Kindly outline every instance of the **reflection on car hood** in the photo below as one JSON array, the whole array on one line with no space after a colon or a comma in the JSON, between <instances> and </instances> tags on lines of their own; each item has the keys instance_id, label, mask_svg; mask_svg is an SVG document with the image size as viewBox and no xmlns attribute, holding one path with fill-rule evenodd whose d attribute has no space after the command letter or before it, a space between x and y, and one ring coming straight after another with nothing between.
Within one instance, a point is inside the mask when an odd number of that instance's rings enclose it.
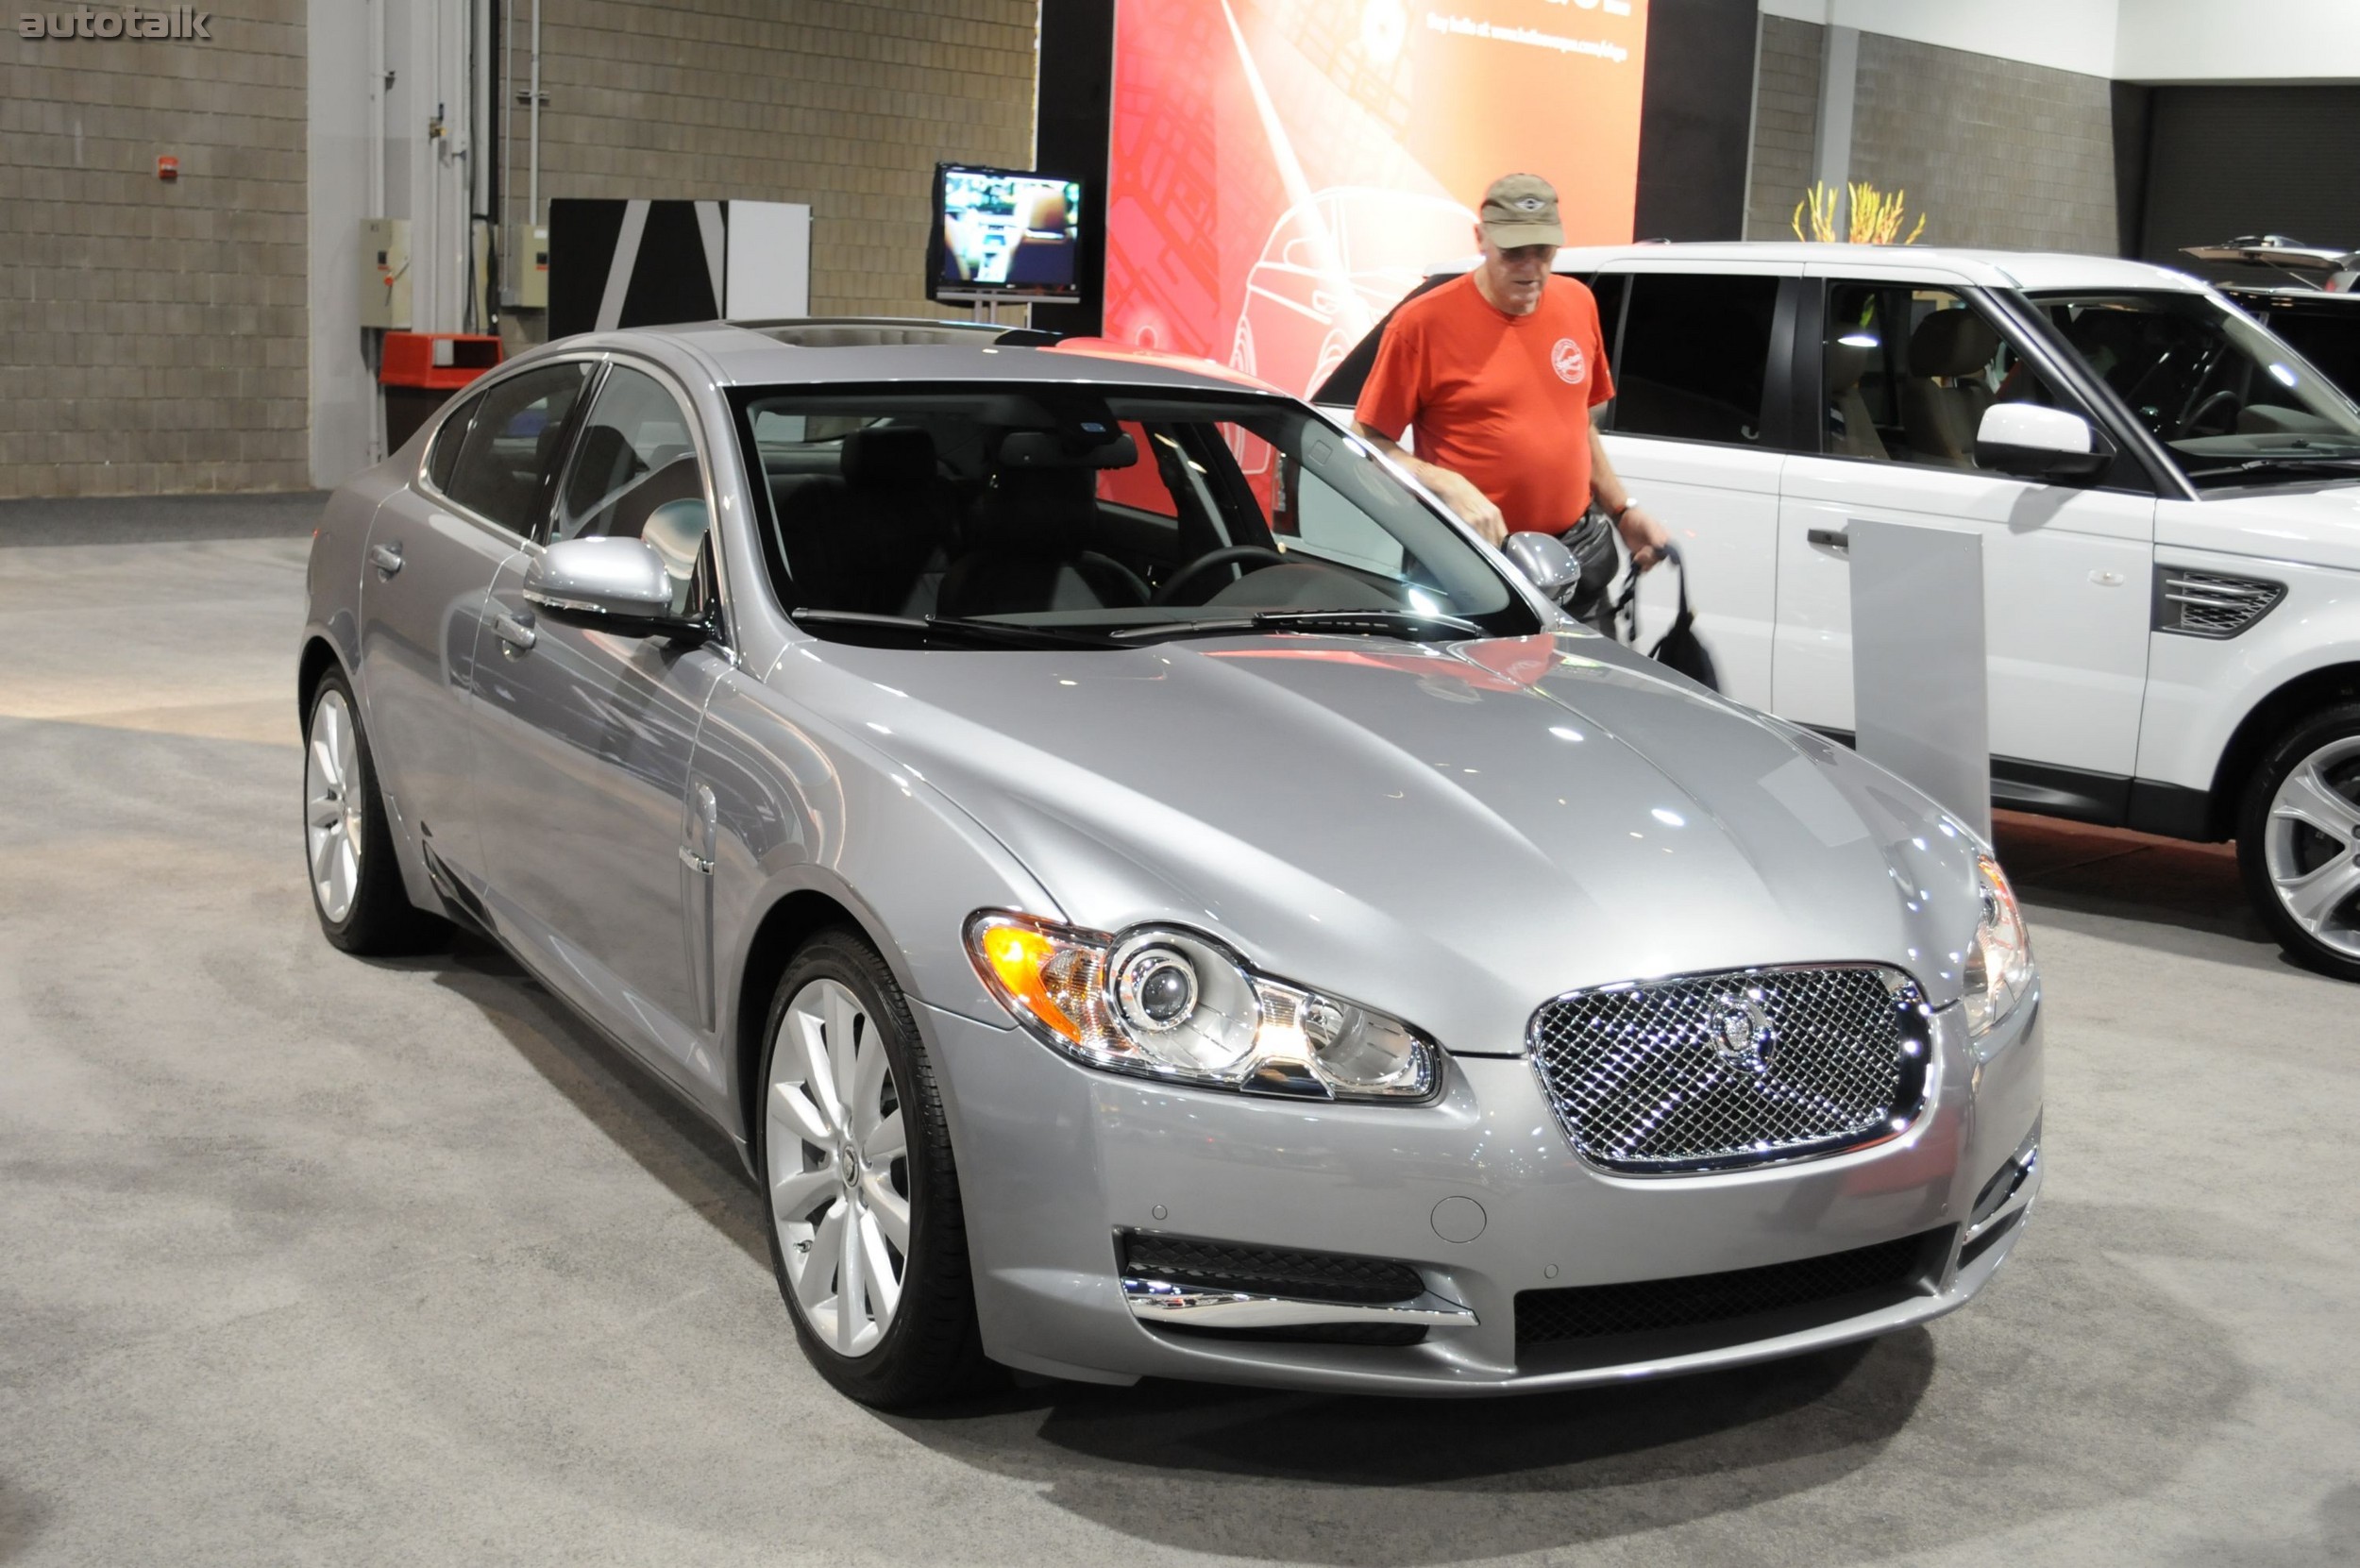
<instances>
[{"instance_id":1,"label":"reflection on car hood","mask_svg":"<svg viewBox=\"0 0 2360 1568\"><path fill-rule=\"evenodd\" d=\"M1182 922L1220 936L1267 970L1401 1013L1458 1051L1516 1052L1533 1006L1562 990L1635 977L1785 962L1878 958L1909 968L1938 1003L1957 995L1955 958L1975 922L1971 844L1923 797L1838 748L1708 695L1598 638L1538 636L1432 647L1357 638L1292 635L1168 643L1132 652L933 652L820 644L801 647L781 674L806 701L945 793L1021 857L1071 923L1107 930L1145 921Z\"/></svg>"}]
</instances>

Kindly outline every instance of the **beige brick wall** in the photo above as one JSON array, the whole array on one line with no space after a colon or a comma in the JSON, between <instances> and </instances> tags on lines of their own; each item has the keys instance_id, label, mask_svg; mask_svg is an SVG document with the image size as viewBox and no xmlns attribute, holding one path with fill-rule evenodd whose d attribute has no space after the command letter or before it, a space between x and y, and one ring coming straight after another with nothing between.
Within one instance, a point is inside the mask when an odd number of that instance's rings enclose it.
<instances>
[{"instance_id":1,"label":"beige brick wall","mask_svg":"<svg viewBox=\"0 0 2360 1568\"><path fill-rule=\"evenodd\" d=\"M71 13L76 8L29 0L0 14L0 497L293 489L308 483L304 0L210 0L211 41L23 39L14 25L21 11ZM179 159L177 183L155 177L159 154Z\"/></svg>"},{"instance_id":2,"label":"beige brick wall","mask_svg":"<svg viewBox=\"0 0 2360 1568\"><path fill-rule=\"evenodd\" d=\"M816 313L934 313L922 292L932 165L940 159L1022 166L1030 157L1035 98L1037 0L548 0L544 19L542 196L804 201L813 207L812 308ZM512 189L521 196L523 162L512 160Z\"/></svg>"}]
</instances>

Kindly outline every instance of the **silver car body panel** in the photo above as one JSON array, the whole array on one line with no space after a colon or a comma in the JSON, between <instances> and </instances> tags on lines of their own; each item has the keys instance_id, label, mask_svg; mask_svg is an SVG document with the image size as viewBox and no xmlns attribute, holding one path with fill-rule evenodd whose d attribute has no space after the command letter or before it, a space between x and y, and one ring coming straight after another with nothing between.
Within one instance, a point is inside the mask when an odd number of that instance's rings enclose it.
<instances>
[{"instance_id":1,"label":"silver car body panel","mask_svg":"<svg viewBox=\"0 0 2360 1568\"><path fill-rule=\"evenodd\" d=\"M1515 1292L1774 1264L1956 1225L2038 1121L2042 1056L2036 996L1979 1042L1961 1022L1959 960L1976 926L1975 841L1925 798L1841 748L1722 700L1598 636L1573 631L1438 645L1341 636L1224 636L1107 651L919 650L815 640L774 597L727 396L732 385L1049 379L1235 393L1237 379L1121 355L967 345L809 348L716 324L576 339L530 355L629 359L673 384L701 428L724 627L700 648L538 622L529 650L476 627L517 607L531 550L433 497L418 472L433 427L338 494L314 553L309 633L351 673L396 809L394 827L413 896L486 922L528 966L745 1146L771 972L757 969L767 920L821 899L866 932L902 987L937 1070L960 1172L986 1349L1011 1365L1120 1383L1143 1374L1418 1392L1491 1392L1758 1358L1901 1327L1963 1303L2013 1246L2014 1229L1909 1301L1847 1322L1650 1366L1518 1371ZM1925 1107L1906 1133L1865 1150L1759 1170L1677 1177L1614 1177L1576 1158L1523 1055L1527 1023L1545 1000L1590 985L1705 970L1836 961L1892 964L1913 975L1935 1009L1937 1060ZM1201 929L1265 970L1398 1014L1447 1052L1442 1093L1428 1105L1306 1104L1093 1072L1033 1040L986 990L959 938L968 915L1004 907L1102 931L1152 921ZM1442 1318L1415 1347L1189 1339L1145 1321L1125 1299L1114 1238L1134 1228L1399 1259L1419 1269ZM465 779L483 846L449 849L464 898L430 879L412 799L454 732L474 746ZM432 611L396 623L363 560L390 518L403 539L402 584ZM1487 1218L1474 1240L1443 1241L1432 1211L1448 1198L1472 1199ZM1509 575L1545 625L1550 609Z\"/></svg>"}]
</instances>

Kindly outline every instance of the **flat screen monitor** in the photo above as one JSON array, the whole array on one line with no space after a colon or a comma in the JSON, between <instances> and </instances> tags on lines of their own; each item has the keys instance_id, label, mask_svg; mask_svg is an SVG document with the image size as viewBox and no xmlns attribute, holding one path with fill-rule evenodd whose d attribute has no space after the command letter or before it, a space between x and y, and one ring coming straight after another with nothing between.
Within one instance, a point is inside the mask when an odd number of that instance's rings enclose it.
<instances>
[{"instance_id":1,"label":"flat screen monitor","mask_svg":"<svg viewBox=\"0 0 2360 1568\"><path fill-rule=\"evenodd\" d=\"M1077 261L1083 214L1083 189L1079 181L1052 174L949 163L936 164L933 228L928 250L928 298L938 300L974 300L999 297L1071 298L1079 295Z\"/></svg>"}]
</instances>

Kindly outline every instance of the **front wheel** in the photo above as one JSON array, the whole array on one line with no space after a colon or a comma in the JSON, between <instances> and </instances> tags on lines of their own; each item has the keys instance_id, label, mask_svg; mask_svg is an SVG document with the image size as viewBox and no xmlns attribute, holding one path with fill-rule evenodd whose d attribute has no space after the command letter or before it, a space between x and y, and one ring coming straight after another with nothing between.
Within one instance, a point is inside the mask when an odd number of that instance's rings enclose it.
<instances>
[{"instance_id":1,"label":"front wheel","mask_svg":"<svg viewBox=\"0 0 2360 1568\"><path fill-rule=\"evenodd\" d=\"M404 887L368 742L362 728L349 684L341 672L330 672L313 689L307 717L305 742L305 841L308 879L316 914L329 943L346 952L373 957L427 951L450 937L449 922L411 903Z\"/></svg>"},{"instance_id":2,"label":"front wheel","mask_svg":"<svg viewBox=\"0 0 2360 1568\"><path fill-rule=\"evenodd\" d=\"M812 939L783 975L769 1013L763 1070L764 1101L754 1130L771 1213L770 1250L778 1282L807 1357L837 1391L867 1405L888 1408L925 1404L970 1392L988 1380L991 1370L980 1348L956 1176L939 1094L909 1011L883 961L851 932L833 931Z\"/></svg>"},{"instance_id":3,"label":"front wheel","mask_svg":"<svg viewBox=\"0 0 2360 1568\"><path fill-rule=\"evenodd\" d=\"M2283 946L2301 962L2338 978L2360 981L2360 703L2324 710L2300 722L2270 748L2249 785L2239 818L2239 861L2253 902Z\"/></svg>"}]
</instances>

